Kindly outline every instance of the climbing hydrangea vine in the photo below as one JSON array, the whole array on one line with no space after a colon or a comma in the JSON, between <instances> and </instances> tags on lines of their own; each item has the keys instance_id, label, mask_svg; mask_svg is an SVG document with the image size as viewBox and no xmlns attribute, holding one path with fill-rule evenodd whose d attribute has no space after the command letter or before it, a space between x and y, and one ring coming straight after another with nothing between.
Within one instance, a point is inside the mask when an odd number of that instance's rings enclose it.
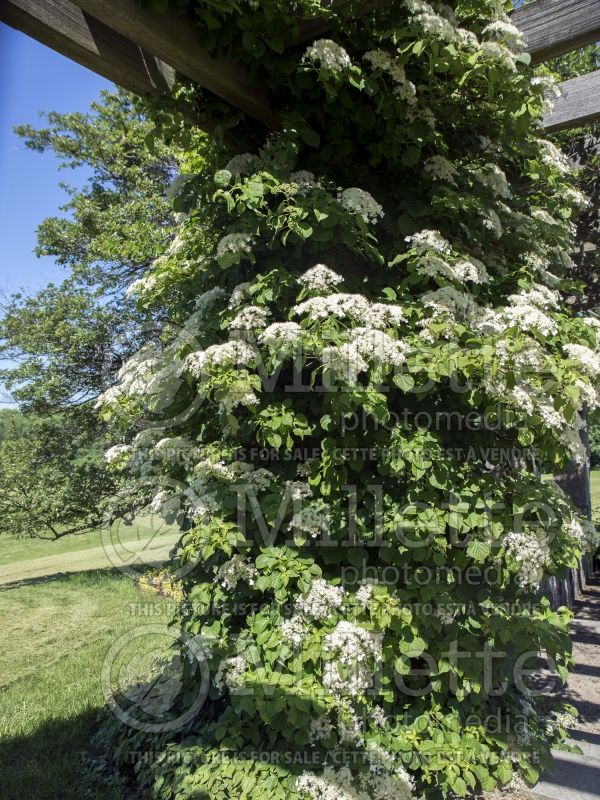
<instances>
[{"instance_id":1,"label":"climbing hydrangea vine","mask_svg":"<svg viewBox=\"0 0 600 800\"><path fill-rule=\"evenodd\" d=\"M582 458L579 410L599 404L600 329L596 320L570 316L561 297L573 288L569 277L573 214L584 199L570 188L570 165L541 129L552 89L531 70L521 37L500 0L457 0L451 4L397 0L360 15L361 3L297 2L296 17L282 0L222 2L176 2L195 17L203 44L246 65L255 81L270 89L280 127L267 134L231 113L224 124L249 150L225 153L209 175L200 150L189 151L186 177L176 195L180 231L170 249L130 291L170 319L160 340L130 360L98 405L128 443L108 451L115 468L132 470L156 488L152 508L184 526L176 563L185 568L176 624L187 639L202 642L203 666L187 658L182 709L201 681L208 681L206 701L182 730L157 735L107 725L105 735L123 766L131 752L159 753L137 767L137 778L158 798L225 797L360 800L459 797L519 781L534 783L565 735L559 708L536 695L521 675L534 654L544 650L563 680L569 665L568 611L553 611L539 590L545 576L564 574L596 540L594 532L552 485L539 479L539 467ZM301 15L328 24L324 38L292 47Z\"/></svg>"}]
</instances>

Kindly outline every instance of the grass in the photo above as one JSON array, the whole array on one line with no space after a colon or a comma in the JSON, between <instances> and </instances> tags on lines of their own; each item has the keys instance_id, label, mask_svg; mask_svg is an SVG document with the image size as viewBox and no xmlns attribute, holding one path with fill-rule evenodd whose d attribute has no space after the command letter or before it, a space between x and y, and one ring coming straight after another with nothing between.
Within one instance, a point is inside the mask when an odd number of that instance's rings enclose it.
<instances>
[{"instance_id":1,"label":"grass","mask_svg":"<svg viewBox=\"0 0 600 800\"><path fill-rule=\"evenodd\" d=\"M591 471L591 487L592 505L594 520L600 524L600 471Z\"/></svg>"},{"instance_id":2,"label":"grass","mask_svg":"<svg viewBox=\"0 0 600 800\"><path fill-rule=\"evenodd\" d=\"M3 619L3 644L0 654L0 799L8 800L123 800L131 796L117 785L109 785L83 762L82 755L90 752L90 742L104 706L100 676L102 664L111 645L124 632L143 625L168 622L171 604L155 597L142 595L129 578L116 571L99 570L69 576L58 580L38 581L0 592L0 614ZM148 599L154 612L150 617L134 612ZM154 652L161 644L153 641L151 648Z\"/></svg>"},{"instance_id":3,"label":"grass","mask_svg":"<svg viewBox=\"0 0 600 800\"><path fill-rule=\"evenodd\" d=\"M130 793L118 785L108 783L84 762L83 756L90 753L90 742L105 707L100 678L102 664L113 642L124 632L143 625L168 622L171 603L156 597L142 595L129 577L115 570L95 570L57 578L28 579L14 588L0 588L0 615L3 620L3 639L0 651L0 800L132 800ZM100 533L91 533L54 542L0 538L0 566L102 546ZM156 533L149 520L141 519L127 529L114 529L113 534L120 542L141 540ZM592 472L593 508L600 508L600 471ZM150 603L154 613L149 616L134 614L140 603Z\"/></svg>"},{"instance_id":4,"label":"grass","mask_svg":"<svg viewBox=\"0 0 600 800\"><path fill-rule=\"evenodd\" d=\"M158 532L172 531L173 529L157 521L156 517L140 517L131 525L117 523L108 531L94 531L79 535L69 536L56 541L34 538L16 538L6 535L0 535L0 566L26 561L47 556L62 555L92 548L99 548L107 538L124 543L129 543L150 538Z\"/></svg>"}]
</instances>

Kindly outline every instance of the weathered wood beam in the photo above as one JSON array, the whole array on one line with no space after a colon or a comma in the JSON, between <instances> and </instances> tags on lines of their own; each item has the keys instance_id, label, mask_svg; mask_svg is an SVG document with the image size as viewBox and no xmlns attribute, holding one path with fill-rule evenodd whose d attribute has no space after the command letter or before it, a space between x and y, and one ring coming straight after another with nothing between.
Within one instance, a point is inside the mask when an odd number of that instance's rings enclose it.
<instances>
[{"instance_id":1,"label":"weathered wood beam","mask_svg":"<svg viewBox=\"0 0 600 800\"><path fill-rule=\"evenodd\" d=\"M512 22L519 27L525 37L527 51L532 55L532 60L537 63L563 54L600 40L600 0L536 0L531 3L514 10L511 16ZM331 28L327 21L321 18L303 22L300 29L300 34L295 44L301 44L326 33ZM390 0L370 0L359 13L366 14L374 8L389 5ZM342 8L348 0L337 0L331 4Z\"/></svg>"},{"instance_id":2,"label":"weathered wood beam","mask_svg":"<svg viewBox=\"0 0 600 800\"><path fill-rule=\"evenodd\" d=\"M164 93L173 87L175 80L174 71L167 65L145 51L140 46L91 17L69 0L0 0L0 21L24 33L111 81L141 96Z\"/></svg>"},{"instance_id":3,"label":"weathered wood beam","mask_svg":"<svg viewBox=\"0 0 600 800\"><path fill-rule=\"evenodd\" d=\"M600 40L600 0L536 0L516 10L511 14L511 20L524 33L527 49L536 63L556 57Z\"/></svg>"},{"instance_id":4,"label":"weathered wood beam","mask_svg":"<svg viewBox=\"0 0 600 800\"><path fill-rule=\"evenodd\" d=\"M188 19L175 13L162 14L149 9L142 9L135 0L75 0L76 5L112 29L131 39L182 74L271 128L275 126L270 99L264 90L251 84L242 66L226 59L214 57L199 44L196 31Z\"/></svg>"},{"instance_id":5,"label":"weathered wood beam","mask_svg":"<svg viewBox=\"0 0 600 800\"><path fill-rule=\"evenodd\" d=\"M555 103L554 110L544 120L544 125L547 132L554 132L569 128L581 127L600 118L600 70L578 77L560 84L561 96Z\"/></svg>"}]
</instances>

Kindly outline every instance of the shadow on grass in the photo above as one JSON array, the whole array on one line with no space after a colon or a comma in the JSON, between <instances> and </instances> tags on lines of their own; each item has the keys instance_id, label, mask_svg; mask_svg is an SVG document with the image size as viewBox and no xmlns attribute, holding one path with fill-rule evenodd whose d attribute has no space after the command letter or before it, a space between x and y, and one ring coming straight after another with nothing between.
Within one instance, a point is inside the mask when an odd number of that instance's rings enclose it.
<instances>
[{"instance_id":1,"label":"shadow on grass","mask_svg":"<svg viewBox=\"0 0 600 800\"><path fill-rule=\"evenodd\" d=\"M91 709L72 718L47 720L29 735L0 738L0 799L5 800L147 800L128 789L111 780L109 775L102 775L89 764L90 757L98 757L99 753L93 753L90 743L100 720L98 708Z\"/></svg>"},{"instance_id":2,"label":"shadow on grass","mask_svg":"<svg viewBox=\"0 0 600 800\"><path fill-rule=\"evenodd\" d=\"M9 583L0 583L0 593L13 589L51 583L58 581L78 581L83 585L87 584L91 585L96 584L107 578L117 578L120 576L125 580L132 582L132 577L117 567L107 567L105 568L94 568L76 571L58 572L52 574L20 579ZM140 570L140 576L147 569L149 570L153 568L153 564L147 564L144 570Z\"/></svg>"}]
</instances>

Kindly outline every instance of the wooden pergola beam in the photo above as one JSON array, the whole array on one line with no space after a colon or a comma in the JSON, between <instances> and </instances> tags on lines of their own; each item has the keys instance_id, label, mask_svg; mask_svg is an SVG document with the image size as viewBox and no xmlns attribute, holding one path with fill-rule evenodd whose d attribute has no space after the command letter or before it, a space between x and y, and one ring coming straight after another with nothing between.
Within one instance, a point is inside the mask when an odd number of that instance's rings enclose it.
<instances>
[{"instance_id":1,"label":"wooden pergola beam","mask_svg":"<svg viewBox=\"0 0 600 800\"><path fill-rule=\"evenodd\" d=\"M511 15L512 22L525 34L526 48L531 54L534 62L538 63L564 54L600 40L600 0L536 0L516 10Z\"/></svg>"},{"instance_id":2,"label":"wooden pergola beam","mask_svg":"<svg viewBox=\"0 0 600 800\"><path fill-rule=\"evenodd\" d=\"M222 58L215 58L199 44L196 31L188 19L175 13L165 14L142 8L133 0L75 0L75 4L82 10L115 31L130 38L180 73L271 128L275 126L269 95L262 89L252 85L241 65Z\"/></svg>"},{"instance_id":3,"label":"wooden pergola beam","mask_svg":"<svg viewBox=\"0 0 600 800\"><path fill-rule=\"evenodd\" d=\"M600 118L600 70L596 71L559 84L562 95L556 102L553 111L544 120L544 125L547 132L554 132L569 128L581 127Z\"/></svg>"},{"instance_id":4,"label":"wooden pergola beam","mask_svg":"<svg viewBox=\"0 0 600 800\"><path fill-rule=\"evenodd\" d=\"M276 126L269 97L265 91L251 85L242 66L227 60L214 57L198 43L194 27L188 19L175 13L162 14L141 8L135 0L0 0L0 19L108 79L141 96L168 92L174 86L176 71L184 75L271 128ZM600 38L600 0L537 0L513 12L513 20L524 32L529 49L537 60L560 54ZM580 126L600 118L600 80L597 72L560 84L564 95L556 103L554 111L544 121L548 132ZM303 33L313 38L325 32L322 21L306 21ZM369 0L362 10L367 11L388 0Z\"/></svg>"},{"instance_id":5,"label":"wooden pergola beam","mask_svg":"<svg viewBox=\"0 0 600 800\"><path fill-rule=\"evenodd\" d=\"M119 34L85 13L69 0L0 0L0 20L128 90L140 96L165 93L171 90L175 82L175 71L123 35Z\"/></svg>"}]
</instances>

